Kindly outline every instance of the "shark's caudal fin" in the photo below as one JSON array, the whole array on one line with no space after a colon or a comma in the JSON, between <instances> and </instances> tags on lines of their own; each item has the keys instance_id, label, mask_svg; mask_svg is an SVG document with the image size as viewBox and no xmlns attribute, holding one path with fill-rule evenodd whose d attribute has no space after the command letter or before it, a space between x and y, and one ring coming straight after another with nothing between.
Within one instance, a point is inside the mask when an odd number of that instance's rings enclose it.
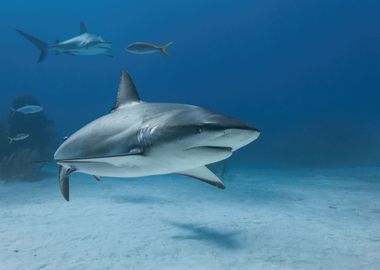
<instances>
[{"instance_id":1,"label":"shark's caudal fin","mask_svg":"<svg viewBox=\"0 0 380 270\"><path fill-rule=\"evenodd\" d=\"M196 179L217 187L221 189L225 189L224 183L210 170L205 166L200 167L189 170L180 172L178 174L187 176L192 177Z\"/></svg>"},{"instance_id":2,"label":"shark's caudal fin","mask_svg":"<svg viewBox=\"0 0 380 270\"><path fill-rule=\"evenodd\" d=\"M71 168L66 168L62 166L59 166L59 184L61 192L66 201L69 201L69 178L70 174L74 172L76 170Z\"/></svg>"},{"instance_id":3,"label":"shark's caudal fin","mask_svg":"<svg viewBox=\"0 0 380 270\"><path fill-rule=\"evenodd\" d=\"M9 144L12 144L13 140L13 138L9 137L8 136Z\"/></svg>"},{"instance_id":4,"label":"shark's caudal fin","mask_svg":"<svg viewBox=\"0 0 380 270\"><path fill-rule=\"evenodd\" d=\"M170 56L168 52L168 47L172 45L174 42L172 42L174 41L170 42L166 44L159 47L160 51L166 56Z\"/></svg>"},{"instance_id":5,"label":"shark's caudal fin","mask_svg":"<svg viewBox=\"0 0 380 270\"><path fill-rule=\"evenodd\" d=\"M25 32L18 29L16 29L16 31L27 39L37 47L40 51L40 55L38 61L39 62L40 62L44 61L47 56L48 50L48 44L36 38Z\"/></svg>"},{"instance_id":6,"label":"shark's caudal fin","mask_svg":"<svg viewBox=\"0 0 380 270\"><path fill-rule=\"evenodd\" d=\"M80 22L80 34L88 33L87 27L86 26L84 22L82 22L84 21Z\"/></svg>"}]
</instances>

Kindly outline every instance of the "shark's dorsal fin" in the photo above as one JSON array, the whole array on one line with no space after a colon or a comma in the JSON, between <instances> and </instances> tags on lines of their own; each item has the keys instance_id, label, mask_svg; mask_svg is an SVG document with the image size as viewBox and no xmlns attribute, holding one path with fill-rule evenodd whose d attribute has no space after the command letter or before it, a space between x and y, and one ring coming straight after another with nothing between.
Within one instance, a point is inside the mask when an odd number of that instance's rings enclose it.
<instances>
[{"instance_id":1,"label":"shark's dorsal fin","mask_svg":"<svg viewBox=\"0 0 380 270\"><path fill-rule=\"evenodd\" d=\"M123 70L122 69L118 91L116 103L114 110L122 106L136 103L140 102L140 99L138 93L131 77L127 71Z\"/></svg>"},{"instance_id":2,"label":"shark's dorsal fin","mask_svg":"<svg viewBox=\"0 0 380 270\"><path fill-rule=\"evenodd\" d=\"M80 22L80 34L83 34L88 32L87 28L84 22L82 22L84 21Z\"/></svg>"}]
</instances>

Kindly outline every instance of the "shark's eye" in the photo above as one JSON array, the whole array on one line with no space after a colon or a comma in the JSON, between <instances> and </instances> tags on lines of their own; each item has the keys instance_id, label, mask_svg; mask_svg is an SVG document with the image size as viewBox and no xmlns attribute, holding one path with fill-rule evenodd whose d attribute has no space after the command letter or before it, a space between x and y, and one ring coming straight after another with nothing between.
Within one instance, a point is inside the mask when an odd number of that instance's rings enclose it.
<instances>
[{"instance_id":1,"label":"shark's eye","mask_svg":"<svg viewBox=\"0 0 380 270\"><path fill-rule=\"evenodd\" d=\"M203 129L203 127L199 126L198 128L197 126L197 131L198 133L202 133Z\"/></svg>"}]
</instances>

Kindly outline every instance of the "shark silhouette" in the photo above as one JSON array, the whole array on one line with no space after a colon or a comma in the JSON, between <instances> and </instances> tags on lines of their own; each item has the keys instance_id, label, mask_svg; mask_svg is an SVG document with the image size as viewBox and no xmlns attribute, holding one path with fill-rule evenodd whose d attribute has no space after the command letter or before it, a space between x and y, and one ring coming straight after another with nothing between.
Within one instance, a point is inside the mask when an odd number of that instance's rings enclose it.
<instances>
[{"instance_id":1,"label":"shark silhouette","mask_svg":"<svg viewBox=\"0 0 380 270\"><path fill-rule=\"evenodd\" d=\"M54 54L78 55L104 55L112 57L110 50L112 43L106 41L101 37L97 35L89 33L85 25L82 21L80 24L80 35L74 37L64 41L57 41L53 44L49 45L43 41L21 30L17 29L15 30L23 36L33 44L40 50L40 54L38 62L41 62L45 60L50 50L56 53Z\"/></svg>"}]
</instances>

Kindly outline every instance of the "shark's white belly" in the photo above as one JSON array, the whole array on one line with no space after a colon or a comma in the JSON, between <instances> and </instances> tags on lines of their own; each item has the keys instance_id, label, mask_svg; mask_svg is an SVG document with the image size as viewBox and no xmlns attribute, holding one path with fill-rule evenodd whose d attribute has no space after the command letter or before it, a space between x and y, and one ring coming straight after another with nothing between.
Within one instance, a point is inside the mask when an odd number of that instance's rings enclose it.
<instances>
[{"instance_id":1,"label":"shark's white belly","mask_svg":"<svg viewBox=\"0 0 380 270\"><path fill-rule=\"evenodd\" d=\"M165 174L177 173L209 164L223 160L231 156L232 151L228 149L216 148L200 148L192 149L169 156L159 156L152 152L149 156L140 155L116 157L96 159L90 159L79 162L62 163L63 166L74 168L79 172L98 176L117 177L136 177Z\"/></svg>"},{"instance_id":2,"label":"shark's white belly","mask_svg":"<svg viewBox=\"0 0 380 270\"><path fill-rule=\"evenodd\" d=\"M74 50L73 49L72 54L77 55L94 55L107 54L108 50L109 49L101 48L92 48L86 49L88 48L83 48L81 49Z\"/></svg>"},{"instance_id":3,"label":"shark's white belly","mask_svg":"<svg viewBox=\"0 0 380 270\"><path fill-rule=\"evenodd\" d=\"M109 54L109 52L110 48L106 47L88 47L90 48L82 47L78 47L76 48L69 48L71 49L65 48L55 48L52 50L56 52L59 54L81 55L98 55Z\"/></svg>"}]
</instances>

